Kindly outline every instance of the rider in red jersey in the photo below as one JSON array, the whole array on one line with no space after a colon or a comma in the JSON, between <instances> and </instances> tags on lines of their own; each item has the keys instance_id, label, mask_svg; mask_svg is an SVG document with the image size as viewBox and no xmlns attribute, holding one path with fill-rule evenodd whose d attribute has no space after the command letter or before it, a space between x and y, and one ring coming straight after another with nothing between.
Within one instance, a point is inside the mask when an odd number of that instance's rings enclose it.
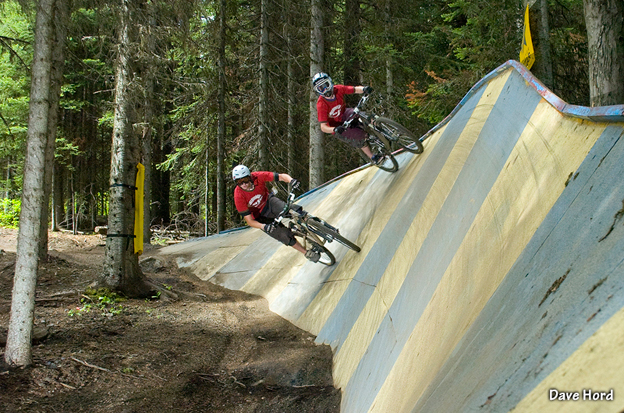
<instances>
[{"instance_id":1,"label":"rider in red jersey","mask_svg":"<svg viewBox=\"0 0 624 413\"><path fill-rule=\"evenodd\" d=\"M345 104L344 95L349 94L368 94L372 92L371 86L355 86L335 85L330 77L327 73L321 72L315 75L312 80L313 89L319 96L317 102L317 114L321 129L325 133L334 135L343 141L354 147L362 150L373 162L377 162L380 157L372 154L372 152L365 142L366 137L366 133L354 122L347 130L342 124L351 117L353 112L353 108L347 108Z\"/></svg>"},{"instance_id":2,"label":"rider in red jersey","mask_svg":"<svg viewBox=\"0 0 624 413\"><path fill-rule=\"evenodd\" d=\"M292 231L281 224L275 224L274 220L284 208L285 202L272 194L266 186L267 182L279 181L292 184L293 190L299 186L299 182L287 174L280 174L273 172L262 171L252 172L244 165L237 165L232 172L232 176L237 185L234 191L234 199L237 210L243 217L249 226L262 230L275 239L286 245L294 248L305 255L310 261L318 262L321 254L311 250L307 251L296 239ZM298 207L301 213L305 214L302 208Z\"/></svg>"}]
</instances>

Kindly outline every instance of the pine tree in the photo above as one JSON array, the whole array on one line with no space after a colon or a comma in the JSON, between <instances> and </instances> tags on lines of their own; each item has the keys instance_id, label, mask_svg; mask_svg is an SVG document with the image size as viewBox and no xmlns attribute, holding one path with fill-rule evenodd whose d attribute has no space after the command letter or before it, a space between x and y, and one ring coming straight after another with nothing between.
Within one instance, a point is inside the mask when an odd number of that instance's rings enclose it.
<instances>
[{"instance_id":1,"label":"pine tree","mask_svg":"<svg viewBox=\"0 0 624 413\"><path fill-rule=\"evenodd\" d=\"M43 216L45 157L48 133L48 125L53 28L54 0L42 0L38 2L36 23L34 54L33 59L27 148L24 171L24 182L13 291L11 313L5 350L5 360L8 365L23 366L32 364L31 338L33 326L37 272L39 260L39 250L41 223Z\"/></svg>"},{"instance_id":2,"label":"pine tree","mask_svg":"<svg viewBox=\"0 0 624 413\"><path fill-rule=\"evenodd\" d=\"M132 111L130 84L131 80L130 25L130 15L128 0L120 0L119 39L119 48L115 84L115 109L111 161L110 184L110 200L107 241L102 275L100 281L101 285L112 290L118 290L130 297L145 297L150 295L152 291L146 281L138 262L138 255L134 251L133 237L135 212L133 202L135 181L137 170L139 147L138 137L133 133L130 120Z\"/></svg>"},{"instance_id":3,"label":"pine tree","mask_svg":"<svg viewBox=\"0 0 624 413\"><path fill-rule=\"evenodd\" d=\"M620 104L624 104L624 3L620 0L584 0L584 6L588 40L590 97L591 106L602 106Z\"/></svg>"}]
</instances>

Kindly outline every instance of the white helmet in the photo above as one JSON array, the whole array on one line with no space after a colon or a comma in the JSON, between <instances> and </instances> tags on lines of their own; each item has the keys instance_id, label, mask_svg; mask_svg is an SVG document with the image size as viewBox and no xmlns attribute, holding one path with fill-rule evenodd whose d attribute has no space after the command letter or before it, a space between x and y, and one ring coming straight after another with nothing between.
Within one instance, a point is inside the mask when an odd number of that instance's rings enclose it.
<instances>
[{"instance_id":1,"label":"white helmet","mask_svg":"<svg viewBox=\"0 0 624 413\"><path fill-rule=\"evenodd\" d=\"M251 175L250 170L244 165L237 165L232 171L232 176L235 182L237 180Z\"/></svg>"}]
</instances>

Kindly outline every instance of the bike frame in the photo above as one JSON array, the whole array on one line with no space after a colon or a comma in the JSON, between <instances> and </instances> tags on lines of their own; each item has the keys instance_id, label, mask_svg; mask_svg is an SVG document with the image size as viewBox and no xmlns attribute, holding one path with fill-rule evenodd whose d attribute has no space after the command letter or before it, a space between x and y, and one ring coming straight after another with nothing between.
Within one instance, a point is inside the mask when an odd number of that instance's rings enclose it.
<instances>
[{"instance_id":1,"label":"bike frame","mask_svg":"<svg viewBox=\"0 0 624 413\"><path fill-rule=\"evenodd\" d=\"M370 95L365 94L361 97L359 102L353 109L353 116L348 121L344 122L345 126L349 127L352 122L356 119L360 119L363 126L368 135L369 140L373 134L375 138L381 141L388 151L391 151L391 146L389 141L384 134L375 127L374 122L378 116L374 114L369 114L365 112L360 108L364 106Z\"/></svg>"},{"instance_id":2,"label":"bike frame","mask_svg":"<svg viewBox=\"0 0 624 413\"><path fill-rule=\"evenodd\" d=\"M274 220L275 223L281 223L284 219L288 219L288 226L295 235L301 237L303 240L303 245L307 250L307 244L308 238L312 241L320 245L324 245L326 241L330 242L334 239L330 239L324 234L319 234L310 227L307 223L308 218L309 219L313 217L309 213L306 217L302 217L296 210L292 210L291 207L295 199L295 195L289 183L289 192L284 209ZM329 225L320 219L318 219L326 225ZM285 216L290 212L291 217Z\"/></svg>"}]
</instances>

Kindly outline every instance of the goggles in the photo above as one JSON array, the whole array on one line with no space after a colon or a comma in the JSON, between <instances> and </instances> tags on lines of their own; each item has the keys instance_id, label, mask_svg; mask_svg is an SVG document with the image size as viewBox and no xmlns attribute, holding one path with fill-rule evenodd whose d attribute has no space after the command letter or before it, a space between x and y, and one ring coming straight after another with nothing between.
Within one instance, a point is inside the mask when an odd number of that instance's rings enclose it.
<instances>
[{"instance_id":1,"label":"goggles","mask_svg":"<svg viewBox=\"0 0 624 413\"><path fill-rule=\"evenodd\" d=\"M251 177L247 176L236 180L236 185L241 186L248 183L252 185L253 181Z\"/></svg>"},{"instance_id":2,"label":"goggles","mask_svg":"<svg viewBox=\"0 0 624 413\"><path fill-rule=\"evenodd\" d=\"M333 88L333 82L329 79L323 79L316 84L315 87L316 92L319 94L325 95L327 92L331 93L331 92Z\"/></svg>"}]
</instances>

